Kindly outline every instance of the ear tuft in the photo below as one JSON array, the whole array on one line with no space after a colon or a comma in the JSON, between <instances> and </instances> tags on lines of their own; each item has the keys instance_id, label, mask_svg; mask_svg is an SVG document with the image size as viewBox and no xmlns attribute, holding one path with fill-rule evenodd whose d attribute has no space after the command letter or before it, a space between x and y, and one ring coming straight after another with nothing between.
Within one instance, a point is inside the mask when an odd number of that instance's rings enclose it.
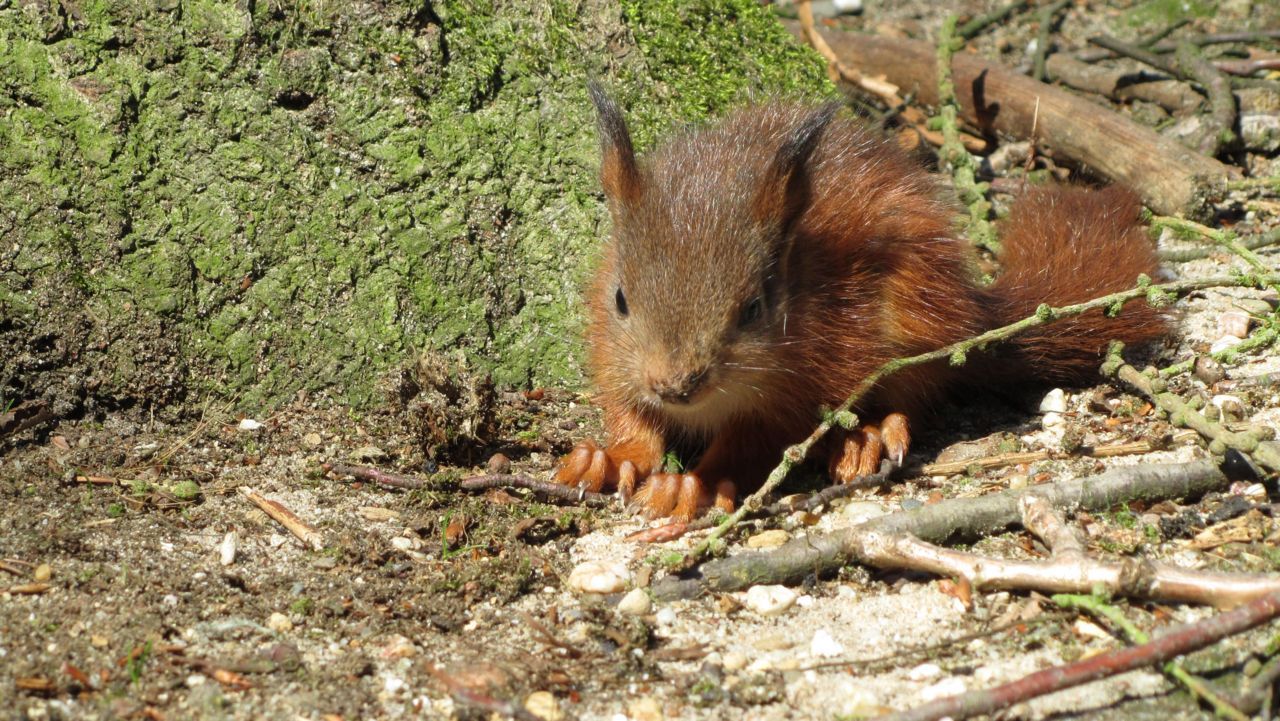
<instances>
[{"instance_id":1,"label":"ear tuft","mask_svg":"<svg viewBox=\"0 0 1280 721\"><path fill-rule=\"evenodd\" d=\"M754 206L756 216L759 220L786 223L805 203L808 190L804 170L825 129L830 123L842 104L837 101L829 101L813 112L794 128L778 149L761 183Z\"/></svg>"},{"instance_id":2,"label":"ear tuft","mask_svg":"<svg viewBox=\"0 0 1280 721\"><path fill-rule=\"evenodd\" d=\"M603 189L611 201L627 205L634 204L639 198L641 191L640 175L627 125L620 109L594 79L588 82L589 94L597 110L598 126L601 139L601 177Z\"/></svg>"}]
</instances>

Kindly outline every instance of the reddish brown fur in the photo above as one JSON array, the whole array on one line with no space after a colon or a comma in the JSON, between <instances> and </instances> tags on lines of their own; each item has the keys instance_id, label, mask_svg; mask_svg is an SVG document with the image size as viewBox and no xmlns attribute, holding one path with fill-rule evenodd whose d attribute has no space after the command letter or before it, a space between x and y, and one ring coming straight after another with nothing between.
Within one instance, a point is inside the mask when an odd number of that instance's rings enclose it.
<instances>
[{"instance_id":1,"label":"reddish brown fur","mask_svg":"<svg viewBox=\"0 0 1280 721\"><path fill-rule=\"evenodd\" d=\"M815 111L786 104L743 109L714 126L678 136L638 163L617 141L621 114L598 96L606 131L603 173L615 227L590 294L590 364L610 439L606 477L588 480L578 471L560 474L563 482L616 485L616 468L630 460L640 480L656 473L664 450L679 441L705 445L706 452L692 474L702 495L676 489L668 475L636 498L652 510L684 519L728 493L758 485L785 447L810 433L822 407L835 407L867 375L890 359L929 351L1031 313L1039 302L1062 304L1131 286L1138 274L1155 270L1152 252L1136 225L1136 201L1119 191L1094 192L1064 189L1032 192L1004 225L1007 273L987 290L974 286L971 250L954 232L955 208L944 199L934 179L888 143L848 119L835 118L808 147L796 139ZM1045 329L1014 346L1011 362L1036 365L1028 374L1052 380L1079 377L1109 337L1140 342L1164 331L1153 311L1128 312L1118 320L1091 317ZM890 376L862 407L863 415L920 411L959 373L941 363ZM761 297L764 315L757 321L748 306ZM668 402L677 391L691 394L693 402Z\"/></svg>"}]
</instances>

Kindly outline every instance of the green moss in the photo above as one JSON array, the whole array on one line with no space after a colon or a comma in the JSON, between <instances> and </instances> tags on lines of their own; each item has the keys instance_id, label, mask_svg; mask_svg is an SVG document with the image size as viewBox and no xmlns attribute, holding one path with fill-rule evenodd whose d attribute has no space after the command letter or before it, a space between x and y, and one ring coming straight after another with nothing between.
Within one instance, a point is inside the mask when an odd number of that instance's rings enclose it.
<instances>
[{"instance_id":1,"label":"green moss","mask_svg":"<svg viewBox=\"0 0 1280 721\"><path fill-rule=\"evenodd\" d=\"M831 95L821 64L753 0L624 2L610 7L559 0L534 4L454 0L431 4L398 0L367 6L325 0L287 9L265 2L246 6L209 0L120 3L80 2L77 13L45 12L38 5L0 8L0 223L17 229L16 250L0 277L0 345L18 349L40 337L83 351L50 359L41 377L0 359L4 397L22 398L72 375L108 403L160 403L212 394L238 398L242 407L270 406L301 389L332 388L353 404L372 401L377 378L422 350L461 348L472 366L491 372L501 385L577 385L581 322L579 292L604 229L605 215L597 188L594 124L585 79L599 76L630 108L638 139L645 145L673 125L713 115L753 95Z\"/></svg>"}]
</instances>

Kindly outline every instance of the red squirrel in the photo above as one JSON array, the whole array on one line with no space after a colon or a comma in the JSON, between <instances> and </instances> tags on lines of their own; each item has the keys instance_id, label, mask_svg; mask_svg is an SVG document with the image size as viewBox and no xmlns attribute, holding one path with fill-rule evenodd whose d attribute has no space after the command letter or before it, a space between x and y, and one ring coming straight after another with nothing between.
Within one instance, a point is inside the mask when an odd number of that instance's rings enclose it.
<instances>
[{"instance_id":1,"label":"red squirrel","mask_svg":"<svg viewBox=\"0 0 1280 721\"><path fill-rule=\"evenodd\" d=\"M768 104L743 108L711 126L684 132L637 159L621 109L592 83L602 147L601 177L614 228L589 293L589 365L608 436L606 447L584 440L561 461L556 479L594 491L613 487L651 516L687 520L713 505L731 511L737 491L757 488L788 446L810 434L824 408L835 407L870 373L890 359L924 353L1031 315L1041 302L1061 306L1134 286L1140 274L1155 274L1158 260L1139 222L1140 203L1125 189L1041 188L1025 192L1002 225L1002 272L990 286L977 284L973 249L956 235L957 210L938 182L888 140L837 114L837 105ZM942 363L910 368L885 378L856 410L861 418L875 421L828 443L833 482L846 482L877 467L885 454L900 463L911 441L908 417L922 413L948 387L992 378L1002 384L1024 380L1067 382L1094 377L1109 339L1141 344L1167 332L1164 316L1144 303L1132 303L1113 319L1098 312L1042 326L955 367ZM663 471L663 455L672 446L705 448L692 471Z\"/></svg>"}]
</instances>

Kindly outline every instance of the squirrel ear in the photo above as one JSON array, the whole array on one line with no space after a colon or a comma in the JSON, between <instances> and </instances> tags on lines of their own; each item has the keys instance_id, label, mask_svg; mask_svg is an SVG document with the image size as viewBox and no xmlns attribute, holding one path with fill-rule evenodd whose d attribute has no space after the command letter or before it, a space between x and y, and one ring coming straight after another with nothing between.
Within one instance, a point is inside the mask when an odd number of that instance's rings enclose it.
<instances>
[{"instance_id":1,"label":"squirrel ear","mask_svg":"<svg viewBox=\"0 0 1280 721\"><path fill-rule=\"evenodd\" d=\"M763 178L753 204L753 210L757 219L762 221L785 223L805 204L808 192L804 168L825 129L841 106L838 101L830 101L811 114L795 127L779 148Z\"/></svg>"},{"instance_id":2,"label":"squirrel ear","mask_svg":"<svg viewBox=\"0 0 1280 721\"><path fill-rule=\"evenodd\" d=\"M631 204L638 200L641 190L640 176L629 132L620 109L595 80L588 82L588 91L597 111L602 153L601 178L604 191L611 200L625 204Z\"/></svg>"}]
</instances>

